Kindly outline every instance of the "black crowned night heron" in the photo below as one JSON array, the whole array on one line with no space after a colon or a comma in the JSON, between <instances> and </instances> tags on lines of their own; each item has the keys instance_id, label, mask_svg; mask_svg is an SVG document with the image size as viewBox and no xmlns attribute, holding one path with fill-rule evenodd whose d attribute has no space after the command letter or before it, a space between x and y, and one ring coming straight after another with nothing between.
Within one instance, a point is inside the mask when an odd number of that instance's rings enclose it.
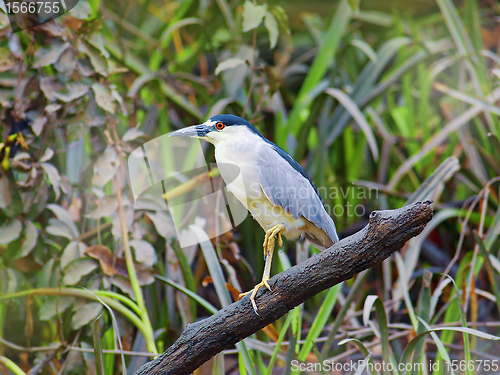
<instances>
[{"instance_id":1,"label":"black crowned night heron","mask_svg":"<svg viewBox=\"0 0 500 375\"><path fill-rule=\"evenodd\" d=\"M207 141L215 145L215 157L221 173L229 191L247 208L254 218L266 232L263 245L264 249L265 265L262 281L249 292L241 294L240 297L251 293L250 299L256 314L257 310L255 299L258 289L264 285L271 290L268 283L276 236L278 240L278 246L283 247L281 234L290 240L306 238L319 249L323 250L333 245L338 239L334 222L326 211L317 189L310 178L298 162L284 150L265 138L253 125L238 116L225 114L212 117L203 124L189 127L171 133L169 137L196 137ZM239 168L239 177L227 176L222 165L233 165Z\"/></svg>"}]
</instances>

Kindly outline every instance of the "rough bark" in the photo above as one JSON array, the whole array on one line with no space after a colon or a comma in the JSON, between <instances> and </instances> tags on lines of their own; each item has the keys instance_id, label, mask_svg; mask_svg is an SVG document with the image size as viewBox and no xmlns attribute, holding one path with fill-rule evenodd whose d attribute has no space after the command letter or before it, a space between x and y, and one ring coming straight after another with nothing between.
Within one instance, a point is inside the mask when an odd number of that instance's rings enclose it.
<instances>
[{"instance_id":1,"label":"rough bark","mask_svg":"<svg viewBox=\"0 0 500 375\"><path fill-rule=\"evenodd\" d=\"M330 248L275 276L269 282L272 292L262 287L256 297L259 315L254 313L248 296L221 310L212 316L201 321L188 325L177 341L161 355L138 370L135 375L170 374L180 375L192 373L197 368L216 354L240 341L281 317L295 307L318 293L352 277L356 274L380 263L396 251L400 250L408 240L420 233L432 218L431 200L412 204L395 210L375 211L371 213L368 225L355 234L340 241Z\"/></svg>"}]
</instances>

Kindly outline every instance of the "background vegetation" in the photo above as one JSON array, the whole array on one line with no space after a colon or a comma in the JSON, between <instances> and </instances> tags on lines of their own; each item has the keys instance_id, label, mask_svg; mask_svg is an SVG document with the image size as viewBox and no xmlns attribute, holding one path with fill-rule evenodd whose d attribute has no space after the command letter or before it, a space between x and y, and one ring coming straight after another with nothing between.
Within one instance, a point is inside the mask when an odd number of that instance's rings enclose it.
<instances>
[{"instance_id":1,"label":"background vegetation","mask_svg":"<svg viewBox=\"0 0 500 375\"><path fill-rule=\"evenodd\" d=\"M296 157L323 191L326 204L330 207L342 238L365 226L370 210L401 207L405 203L429 198L435 200L435 216L424 232L384 264L314 297L273 324L216 357L197 372L201 374L292 374L292 358L302 362L365 360L390 363L440 363L439 369L424 367L419 373L448 373L444 360L500 361L499 285L500 182L500 7L494 0L433 1L270 1L266 3L221 0L117 1L82 0L70 14L26 32L11 33L6 16L0 11L0 135L0 373L132 374L148 357L171 346L187 324L212 314L241 291L250 289L261 276L263 230L251 219L202 248L180 249L167 213L134 207L125 164L130 152L145 142L180 127L199 123L215 113L235 113L251 121L262 133ZM307 258L315 250L304 243L289 243L273 264L273 274ZM478 362L454 369L454 373L484 373L487 368ZM215 230L208 224L201 233Z\"/></svg>"}]
</instances>

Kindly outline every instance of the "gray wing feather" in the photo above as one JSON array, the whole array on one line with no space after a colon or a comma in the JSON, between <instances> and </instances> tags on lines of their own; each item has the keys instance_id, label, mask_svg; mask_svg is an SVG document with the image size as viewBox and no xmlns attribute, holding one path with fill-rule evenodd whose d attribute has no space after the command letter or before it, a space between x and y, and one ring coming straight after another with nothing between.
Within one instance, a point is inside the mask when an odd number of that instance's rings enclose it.
<instances>
[{"instance_id":1,"label":"gray wing feather","mask_svg":"<svg viewBox=\"0 0 500 375\"><path fill-rule=\"evenodd\" d=\"M270 145L266 144L259 147L258 172L259 170L259 182L266 196L273 204L281 207L295 219L297 219L301 216L325 232L334 243L339 240L333 220L326 211L323 202L311 180L305 177L307 175L300 165L288 154L277 157L276 153L280 154L285 151L280 153ZM292 166L291 161L297 165ZM297 168L302 169L301 173Z\"/></svg>"}]
</instances>

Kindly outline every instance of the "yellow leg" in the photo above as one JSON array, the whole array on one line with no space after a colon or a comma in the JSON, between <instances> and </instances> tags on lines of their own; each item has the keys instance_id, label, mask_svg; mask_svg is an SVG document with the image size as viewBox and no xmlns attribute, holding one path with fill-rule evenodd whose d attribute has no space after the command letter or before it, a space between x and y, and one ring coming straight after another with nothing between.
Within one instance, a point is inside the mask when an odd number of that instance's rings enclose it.
<instances>
[{"instance_id":1,"label":"yellow leg","mask_svg":"<svg viewBox=\"0 0 500 375\"><path fill-rule=\"evenodd\" d=\"M278 224L266 231L265 239L263 245L265 260L265 266L262 281L258 284L250 291L239 295L240 300L244 296L251 293L250 298L254 311L258 316L257 307L255 301L255 297L260 287L264 286L271 291L268 281L270 278L270 271L272 262L272 258L275 244L275 237L278 236L278 244L281 248L283 244L280 232L286 227L282 224Z\"/></svg>"}]
</instances>

